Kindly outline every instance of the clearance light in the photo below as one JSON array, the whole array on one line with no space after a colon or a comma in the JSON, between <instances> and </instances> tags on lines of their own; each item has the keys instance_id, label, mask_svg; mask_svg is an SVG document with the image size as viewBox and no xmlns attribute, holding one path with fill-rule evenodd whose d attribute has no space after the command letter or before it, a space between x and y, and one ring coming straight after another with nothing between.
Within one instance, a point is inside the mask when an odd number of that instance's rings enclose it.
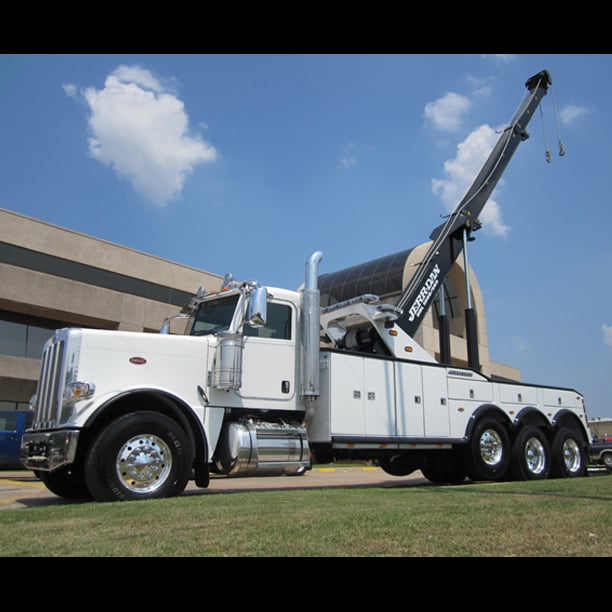
<instances>
[{"instance_id":1,"label":"clearance light","mask_svg":"<svg viewBox=\"0 0 612 612\"><path fill-rule=\"evenodd\" d=\"M394 329L389 331L389 335L394 336L394 337L398 335L396 329L395 331Z\"/></svg>"},{"instance_id":2,"label":"clearance light","mask_svg":"<svg viewBox=\"0 0 612 612\"><path fill-rule=\"evenodd\" d=\"M413 351L413 348L411 346L407 346L404 348L405 352L408 352L409 353Z\"/></svg>"}]
</instances>

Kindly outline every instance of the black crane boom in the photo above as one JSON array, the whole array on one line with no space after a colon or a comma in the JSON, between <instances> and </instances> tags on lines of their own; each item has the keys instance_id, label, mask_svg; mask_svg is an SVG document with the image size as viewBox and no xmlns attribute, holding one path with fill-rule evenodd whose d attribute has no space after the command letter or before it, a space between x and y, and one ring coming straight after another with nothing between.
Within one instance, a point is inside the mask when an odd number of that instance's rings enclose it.
<instances>
[{"instance_id":1,"label":"black crane boom","mask_svg":"<svg viewBox=\"0 0 612 612\"><path fill-rule=\"evenodd\" d=\"M404 311L396 323L410 335L414 334L432 303L437 292L449 273L451 267L462 251L465 237L470 238L472 232L481 226L478 217L488 200L519 144L529 137L526 127L552 82L549 72L544 70L527 79L525 85L529 92L508 127L504 129L496 144L470 188L454 211L444 223L434 229L430 236L432 243L414 275L396 304Z\"/></svg>"}]
</instances>

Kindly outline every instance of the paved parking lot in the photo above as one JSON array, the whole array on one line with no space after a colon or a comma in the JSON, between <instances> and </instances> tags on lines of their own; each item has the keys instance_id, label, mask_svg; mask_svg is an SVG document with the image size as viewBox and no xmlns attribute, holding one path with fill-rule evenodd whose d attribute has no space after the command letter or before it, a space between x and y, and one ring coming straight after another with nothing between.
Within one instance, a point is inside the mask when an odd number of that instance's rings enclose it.
<instances>
[{"instance_id":1,"label":"paved parking lot","mask_svg":"<svg viewBox=\"0 0 612 612\"><path fill-rule=\"evenodd\" d=\"M283 490L295 488L361 488L365 487L396 488L419 486L428 486L432 485L419 470L406 477L390 476L379 468L358 466L346 467L323 467L317 466L302 476L271 476L231 477L213 476L209 487L205 489L198 488L191 481L182 495L205 495L230 493L248 490ZM0 510L75 503L85 503L80 500L67 500L52 494L31 471L26 470L4 471L0 470ZM588 472L593 475L606 474L605 469L590 467Z\"/></svg>"},{"instance_id":2,"label":"paved parking lot","mask_svg":"<svg viewBox=\"0 0 612 612\"><path fill-rule=\"evenodd\" d=\"M294 488L377 487L387 488L391 487L422 486L430 484L418 471L406 477L390 476L379 468L357 466L353 467L315 467L302 476L280 476L224 477L214 476L211 480L210 486L206 489L197 488L193 483L189 483L183 495L205 495L227 493L248 490L280 490ZM30 470L15 470L13 471L0 471L0 510L83 502L72 500L66 500L51 493L37 477Z\"/></svg>"}]
</instances>

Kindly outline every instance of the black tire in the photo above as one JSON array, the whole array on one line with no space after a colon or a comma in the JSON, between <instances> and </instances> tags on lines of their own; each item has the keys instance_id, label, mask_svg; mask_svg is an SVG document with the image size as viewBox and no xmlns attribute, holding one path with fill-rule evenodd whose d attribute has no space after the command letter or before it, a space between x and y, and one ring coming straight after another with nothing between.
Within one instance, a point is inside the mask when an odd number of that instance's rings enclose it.
<instances>
[{"instance_id":1,"label":"black tire","mask_svg":"<svg viewBox=\"0 0 612 612\"><path fill-rule=\"evenodd\" d=\"M581 435L571 428L563 427L555 433L551 447L551 475L555 478L564 478L581 477L587 475L587 456L584 442Z\"/></svg>"},{"instance_id":2,"label":"black tire","mask_svg":"<svg viewBox=\"0 0 612 612\"><path fill-rule=\"evenodd\" d=\"M116 501L139 500L178 496L183 492L192 474L192 452L186 433L174 420L158 412L144 411L125 415L112 422L97 435L90 448L85 463L85 479L94 498L98 501Z\"/></svg>"},{"instance_id":3,"label":"black tire","mask_svg":"<svg viewBox=\"0 0 612 612\"><path fill-rule=\"evenodd\" d=\"M519 431L514 442L512 451L511 468L512 478L515 480L543 480L548 478L550 474L551 456L550 446L547 437L539 428L531 426L526 426Z\"/></svg>"},{"instance_id":4,"label":"black tire","mask_svg":"<svg viewBox=\"0 0 612 612\"><path fill-rule=\"evenodd\" d=\"M421 468L423 475L432 482L438 484L460 484L464 482L467 476L466 470L460 457L448 455L442 456L427 456Z\"/></svg>"},{"instance_id":5,"label":"black tire","mask_svg":"<svg viewBox=\"0 0 612 612\"><path fill-rule=\"evenodd\" d=\"M511 441L507 428L497 419L493 417L484 417L477 422L468 441L463 450L463 460L468 477L475 481L490 481L503 479L510 465L511 457Z\"/></svg>"},{"instance_id":6,"label":"black tire","mask_svg":"<svg viewBox=\"0 0 612 612\"><path fill-rule=\"evenodd\" d=\"M34 471L36 475L52 493L66 499L91 499L92 496L87 486L82 473L77 469L70 466L63 467L51 472L39 470Z\"/></svg>"}]
</instances>

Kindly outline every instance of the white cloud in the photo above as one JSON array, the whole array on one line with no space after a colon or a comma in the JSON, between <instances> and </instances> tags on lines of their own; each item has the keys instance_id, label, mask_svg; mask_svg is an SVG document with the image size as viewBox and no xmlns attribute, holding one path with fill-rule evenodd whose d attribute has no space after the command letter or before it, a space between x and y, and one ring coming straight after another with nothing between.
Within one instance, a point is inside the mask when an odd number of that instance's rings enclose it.
<instances>
[{"instance_id":1,"label":"white cloud","mask_svg":"<svg viewBox=\"0 0 612 612\"><path fill-rule=\"evenodd\" d=\"M588 113L589 112L587 108L573 105L566 105L559 113L561 121L564 125L568 125L580 117Z\"/></svg>"},{"instance_id":2,"label":"white cloud","mask_svg":"<svg viewBox=\"0 0 612 612\"><path fill-rule=\"evenodd\" d=\"M462 95L450 92L433 102L427 103L424 110L424 115L426 122L431 122L436 129L444 131L457 131L460 127L463 116L470 110L472 103L468 98Z\"/></svg>"},{"instance_id":3,"label":"white cloud","mask_svg":"<svg viewBox=\"0 0 612 612\"><path fill-rule=\"evenodd\" d=\"M89 153L93 158L114 169L119 176L129 181L135 190L147 199L162 207L179 198L187 177L197 165L213 161L218 157L215 148L204 141L199 134L189 134L189 118L181 100L148 71L137 66L120 66L106 78L103 89L86 88L81 92L89 107L90 115L88 121L91 134L89 141ZM66 93L70 96L71 86L64 86Z\"/></svg>"},{"instance_id":4,"label":"white cloud","mask_svg":"<svg viewBox=\"0 0 612 612\"><path fill-rule=\"evenodd\" d=\"M607 324L602 324L601 328L603 333L603 337L604 343L610 346L612 346L612 326L606 325Z\"/></svg>"},{"instance_id":5,"label":"white cloud","mask_svg":"<svg viewBox=\"0 0 612 612\"><path fill-rule=\"evenodd\" d=\"M145 89L150 89L158 93L162 93L164 89L157 79L149 71L138 66L131 66L121 65L115 70L113 74L119 81L127 83L134 83Z\"/></svg>"},{"instance_id":6,"label":"white cloud","mask_svg":"<svg viewBox=\"0 0 612 612\"><path fill-rule=\"evenodd\" d=\"M471 133L466 139L457 146L457 153L455 157L446 161L444 165L444 179L432 179L432 190L434 194L439 195L445 207L449 213L454 211L471 186L483 165L499 138L498 134L488 125L482 125ZM480 220L483 224L483 232L499 236L505 236L510 228L503 223L501 207L493 198L495 190L479 216ZM504 182L500 178L497 186L500 187Z\"/></svg>"}]
</instances>

